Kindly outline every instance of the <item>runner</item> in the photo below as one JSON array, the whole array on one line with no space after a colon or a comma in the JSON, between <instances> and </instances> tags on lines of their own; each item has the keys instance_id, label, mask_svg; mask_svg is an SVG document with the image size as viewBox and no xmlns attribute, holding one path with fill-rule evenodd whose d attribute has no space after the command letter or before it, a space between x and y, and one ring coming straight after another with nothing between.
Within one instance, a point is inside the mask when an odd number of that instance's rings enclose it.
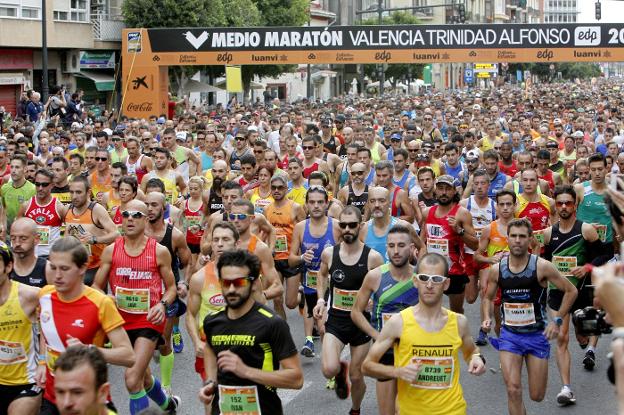
<instances>
[{"instance_id":1,"label":"runner","mask_svg":"<svg viewBox=\"0 0 624 415\"><path fill-rule=\"evenodd\" d=\"M28 160L23 154L18 154L12 157L10 164L11 170L10 176L12 181L3 185L0 189L0 194L3 206L6 213L7 225L10 229L10 225L17 216L19 210L23 203L31 199L36 193L35 185L26 180L25 174Z\"/></svg>"},{"instance_id":2,"label":"runner","mask_svg":"<svg viewBox=\"0 0 624 415\"><path fill-rule=\"evenodd\" d=\"M449 289L448 266L445 258L438 254L430 253L421 258L417 271L410 281L419 292L419 303L406 308L387 320L366 358L362 367L365 374L381 379L396 379L397 389L396 398L399 414L465 414L467 407L459 380L459 353L461 352L468 366L468 373L479 376L485 372L485 360L472 338L466 317L442 307L443 292ZM394 366L383 361L383 357L393 346ZM441 374L436 376L431 373Z\"/></svg>"},{"instance_id":3,"label":"runner","mask_svg":"<svg viewBox=\"0 0 624 415\"><path fill-rule=\"evenodd\" d=\"M112 208L109 214L115 224L119 227L118 230L122 230L121 226L123 221L122 213L126 208L128 202L137 198L140 200L146 198L143 194L139 197L138 192L139 192L137 179L133 176L124 176L120 178L118 186L119 199L120 203L118 206Z\"/></svg>"},{"instance_id":4,"label":"runner","mask_svg":"<svg viewBox=\"0 0 624 415\"><path fill-rule=\"evenodd\" d=\"M527 218L531 223L533 232L538 242L543 245L543 231L551 223L555 223L557 218L554 206L554 200L537 191L538 187L538 174L536 169L532 168L526 168L520 172L521 176L523 191L517 195L518 203L516 209L516 218Z\"/></svg>"},{"instance_id":5,"label":"runner","mask_svg":"<svg viewBox=\"0 0 624 415\"><path fill-rule=\"evenodd\" d=\"M509 256L501 258L500 264L493 265L489 272L482 327L485 332L489 332L491 328L491 303L500 285L502 296L502 325L500 337L492 345L499 350L503 377L507 388L508 408L510 415L518 415L526 413L522 398L521 376L523 363L526 359L530 399L537 402L543 401L546 391L550 346L547 342L557 336L564 317L574 302L577 293L573 285L561 275L554 265L534 254L529 254L529 246L532 236L531 223L526 219L513 219L508 226ZM559 310L552 321L547 324L545 290L549 282L564 293Z\"/></svg>"},{"instance_id":6,"label":"runner","mask_svg":"<svg viewBox=\"0 0 624 415\"><path fill-rule=\"evenodd\" d=\"M51 283L39 292L39 319L45 348L40 349L40 364L37 373L37 386L45 387L41 415L55 415L59 413L56 407L55 389L53 372L56 360L67 347L80 344L96 346L102 353L108 364L130 367L134 363L135 357L127 334L123 329L124 322L110 297L95 289L87 286L83 283L87 269L89 255L83 244L73 237L65 237L56 241L51 247L49 263ZM106 337L111 344L111 348L103 348Z\"/></svg>"},{"instance_id":7,"label":"runner","mask_svg":"<svg viewBox=\"0 0 624 415\"><path fill-rule=\"evenodd\" d=\"M54 157L49 168L54 174L53 186L51 192L55 197L65 205L71 204L71 196L69 188L69 183L68 179L69 175L69 162L63 157ZM93 160L95 164L95 148L93 154ZM95 166L92 173L95 173ZM90 154L88 154L87 159L89 158ZM47 168L49 167L45 166L43 167Z\"/></svg>"},{"instance_id":8,"label":"runner","mask_svg":"<svg viewBox=\"0 0 624 415\"><path fill-rule=\"evenodd\" d=\"M10 415L38 415L40 410L42 389L36 383L36 372L39 347L39 338L37 324L37 310L39 289L8 278L12 270L13 256L8 246L0 241L0 258L2 258L0 269L0 326L2 330L0 334L0 344L2 348L2 354L0 358L0 413Z\"/></svg>"},{"instance_id":9,"label":"runner","mask_svg":"<svg viewBox=\"0 0 624 415\"><path fill-rule=\"evenodd\" d=\"M29 218L19 218L11 225L10 235L11 249L13 256L13 265L9 275L10 279L21 283L27 285L41 288L48 284L47 280L48 274L47 263L47 259L36 255L36 247L40 242L40 238L35 221Z\"/></svg>"},{"instance_id":10,"label":"runner","mask_svg":"<svg viewBox=\"0 0 624 415\"><path fill-rule=\"evenodd\" d=\"M153 155L155 169L144 176L141 186L141 190L147 194L147 187L150 179L157 178L161 180L164 184L167 203L172 204L182 203L182 195L186 189L186 184L182 175L175 170L171 168L172 156L171 152L165 148L159 147L154 150Z\"/></svg>"},{"instance_id":11,"label":"runner","mask_svg":"<svg viewBox=\"0 0 624 415\"><path fill-rule=\"evenodd\" d=\"M291 268L300 269L302 277L292 278L288 284L303 285L303 290L302 294L305 298L305 309L307 313L303 315L304 323L304 344L301 350L301 354L308 358L315 357L313 335L314 322L313 317L313 309L317 302L318 297L317 292L318 278L321 262L321 255L324 249L335 245L340 237L338 222L327 216L328 196L326 189L320 186L309 187L306 197L306 209L309 214L309 218L297 223L293 230L288 264Z\"/></svg>"},{"instance_id":12,"label":"runner","mask_svg":"<svg viewBox=\"0 0 624 415\"><path fill-rule=\"evenodd\" d=\"M435 172L429 167L422 167L418 169L417 176L418 184L421 190L416 197L412 197L414 205L419 207L422 213L427 207L431 207L437 204L435 196Z\"/></svg>"},{"instance_id":13,"label":"runner","mask_svg":"<svg viewBox=\"0 0 624 415\"><path fill-rule=\"evenodd\" d=\"M100 200L103 193L108 193L112 188L110 152L104 149L98 149L95 158L97 165L96 170L89 176L89 180L92 196L96 200ZM64 167L67 169L68 165Z\"/></svg>"},{"instance_id":14,"label":"runner","mask_svg":"<svg viewBox=\"0 0 624 415\"><path fill-rule=\"evenodd\" d=\"M121 204L119 193L119 187L120 179L128 174L126 165L122 162L116 162L112 164L110 173L111 181L111 187L109 191L105 193L99 193L96 201L106 208L109 213L110 213Z\"/></svg>"},{"instance_id":15,"label":"runner","mask_svg":"<svg viewBox=\"0 0 624 415\"><path fill-rule=\"evenodd\" d=\"M266 307L256 303L251 296L252 285L257 285L260 267L258 259L245 251L238 250L223 253L216 265L226 304L226 309L205 319L203 325L207 340L204 352L206 380L200 390L199 398L206 406L206 411L213 414L242 412L282 415L283 409L276 388L302 389L303 377L300 361L287 324ZM244 402L241 408L239 402Z\"/></svg>"},{"instance_id":16,"label":"runner","mask_svg":"<svg viewBox=\"0 0 624 415\"><path fill-rule=\"evenodd\" d=\"M363 216L366 206L367 206L369 186L364 181L365 167L364 163L356 162L351 166L350 177L350 183L340 189L337 196L344 206L349 206L351 205L357 207Z\"/></svg>"},{"instance_id":17,"label":"runner","mask_svg":"<svg viewBox=\"0 0 624 415\"><path fill-rule=\"evenodd\" d=\"M321 255L317 292L321 294L313 311L314 317L319 325L320 331L324 332L322 352L322 373L329 380L336 378L335 390L339 399L346 399L351 391L352 405L349 415L359 415L366 387L361 371L361 365L369 347L370 336L358 328L350 318L350 312L353 307L354 300L368 270L377 268L383 264L382 256L365 245L357 238L363 217L356 206L347 206L339 216L339 227L343 241L332 247L325 248ZM345 345L350 345L351 363L339 360ZM325 291L327 287L329 291L329 300L326 310ZM328 279L329 286L324 285ZM364 317L369 318L367 312ZM327 321L323 321L327 314Z\"/></svg>"},{"instance_id":18,"label":"runner","mask_svg":"<svg viewBox=\"0 0 624 415\"><path fill-rule=\"evenodd\" d=\"M172 128L169 127L164 129L161 136L161 145L170 152L171 156L176 162L177 167L176 170L177 175L179 175L186 181L198 171L201 171L201 160L197 154L191 149L178 145L177 140L180 139L185 143L187 139L187 133L183 132L176 134L176 131ZM181 192L184 192L181 187Z\"/></svg>"},{"instance_id":19,"label":"runner","mask_svg":"<svg viewBox=\"0 0 624 415\"><path fill-rule=\"evenodd\" d=\"M537 154L536 167L538 174L538 178L545 180L548 184L551 194L554 192L555 187L562 184L562 178L559 173L555 172L549 168L550 164L551 157L549 151L545 150L540 150ZM552 143L556 145L557 144L551 141Z\"/></svg>"},{"instance_id":20,"label":"runner","mask_svg":"<svg viewBox=\"0 0 624 415\"><path fill-rule=\"evenodd\" d=\"M151 158L141 153L141 148L138 139L134 137L129 137L126 141L126 147L128 154L128 156L125 162L128 174L135 175L140 186L144 176L154 169L154 164Z\"/></svg>"},{"instance_id":21,"label":"runner","mask_svg":"<svg viewBox=\"0 0 624 415\"><path fill-rule=\"evenodd\" d=\"M420 216L420 210L419 207L415 213L414 208L408 197L408 193L400 187L394 184L392 180L394 168L393 167L393 162L388 160L382 160L375 165L375 181L377 186L387 189L391 199L391 215L395 217L410 223L414 222L414 218Z\"/></svg>"},{"instance_id":22,"label":"runner","mask_svg":"<svg viewBox=\"0 0 624 415\"><path fill-rule=\"evenodd\" d=\"M105 248L102 254L102 262L95 279L94 286L101 290L105 290L109 283L119 311L125 322L123 326L129 337L136 355L125 374L126 387L130 395L129 409L131 415L136 415L149 406L148 396L161 408L174 414L181 401L177 396L167 396L159 381L153 377L149 368L149 361L156 347L164 341L162 336L165 326L167 308L176 300L176 289L172 269L172 260L168 249L145 235L146 222L148 209L145 203L135 200L128 203L127 210L122 213L124 235Z\"/></svg>"},{"instance_id":23,"label":"runner","mask_svg":"<svg viewBox=\"0 0 624 415\"><path fill-rule=\"evenodd\" d=\"M189 197L184 203L184 207L183 211L184 217L184 226L187 245L191 253L191 257L190 264L196 264L200 250L200 245L203 234L203 224L205 223L204 214L204 204L202 197L206 184L206 179L201 176L194 176L189 179L188 187L189 191Z\"/></svg>"},{"instance_id":24,"label":"runner","mask_svg":"<svg viewBox=\"0 0 624 415\"><path fill-rule=\"evenodd\" d=\"M228 174L227 163L223 160L215 160L211 169L212 175L212 184L209 189L204 192L202 197L204 204L204 213L208 216L223 209L222 192L222 185L227 179Z\"/></svg>"}]
</instances>

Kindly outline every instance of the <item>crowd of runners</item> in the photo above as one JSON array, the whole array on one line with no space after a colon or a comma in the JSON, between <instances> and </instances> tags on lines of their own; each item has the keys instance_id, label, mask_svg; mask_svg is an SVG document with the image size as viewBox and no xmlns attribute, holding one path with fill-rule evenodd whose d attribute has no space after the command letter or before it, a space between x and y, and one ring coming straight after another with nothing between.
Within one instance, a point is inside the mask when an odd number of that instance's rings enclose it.
<instances>
[{"instance_id":1,"label":"crowd of runners","mask_svg":"<svg viewBox=\"0 0 624 415\"><path fill-rule=\"evenodd\" d=\"M129 400L129 414L154 413L150 401L167 414L187 405L192 413L224 414L282 414L277 388L300 389L304 383L301 360L321 355L321 372L350 415L358 415L365 393L375 394L379 414L464 414L467 410L459 378L485 373L486 363L479 347L498 349L509 414L524 414L522 374L526 365L530 400L541 401L545 398L551 339L562 385L555 398L562 407L577 402L570 366L594 370L599 337L575 330L576 343L585 351L581 362L570 361L571 313L593 306L592 274L613 270L624 231L618 208L624 207L624 106L619 83L604 80L588 83L537 84L531 87L432 92L421 96L343 97L332 101L196 107L171 101L168 113L137 120L105 113L97 118L79 106L68 113L63 89L44 103L32 92L21 116L4 123L0 136L0 198L0 308L0 415L116 414L115 404ZM171 383L176 357L185 347L194 349L198 401L182 403ZM111 396L106 364L125 367L126 396ZM286 309L300 309L305 337L294 339L290 328L301 320L287 317ZM469 324L463 309L478 306L481 325ZM375 391L366 391L365 376L375 378ZM158 361L159 373L150 372L151 359ZM348 345L350 359L340 359ZM192 344L182 342L185 330Z\"/></svg>"}]
</instances>

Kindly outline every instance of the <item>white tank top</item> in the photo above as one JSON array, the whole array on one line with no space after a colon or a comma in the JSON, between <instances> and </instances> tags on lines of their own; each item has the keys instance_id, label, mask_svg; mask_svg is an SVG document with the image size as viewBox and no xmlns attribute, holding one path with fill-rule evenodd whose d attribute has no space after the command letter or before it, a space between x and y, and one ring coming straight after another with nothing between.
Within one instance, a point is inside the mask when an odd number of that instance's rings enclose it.
<instances>
[{"instance_id":1,"label":"white tank top","mask_svg":"<svg viewBox=\"0 0 624 415\"><path fill-rule=\"evenodd\" d=\"M483 209L478 205L473 194L468 198L467 209L470 213L472 217L472 222L478 240L480 239L482 230L491 224L490 223L496 219L495 203L492 199L488 199L489 203ZM473 255L475 251L465 246L465 252Z\"/></svg>"}]
</instances>

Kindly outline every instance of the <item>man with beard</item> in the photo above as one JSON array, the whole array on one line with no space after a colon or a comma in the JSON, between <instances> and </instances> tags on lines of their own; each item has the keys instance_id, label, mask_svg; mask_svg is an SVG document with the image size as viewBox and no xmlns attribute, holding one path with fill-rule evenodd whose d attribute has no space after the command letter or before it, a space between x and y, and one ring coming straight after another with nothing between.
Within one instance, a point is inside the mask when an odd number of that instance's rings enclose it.
<instances>
[{"instance_id":1,"label":"man with beard","mask_svg":"<svg viewBox=\"0 0 624 415\"><path fill-rule=\"evenodd\" d=\"M418 171L417 175L419 187L420 187L421 191L416 197L414 201L416 205L420 208L421 212L427 208L433 206L437 203L435 197L434 191L435 185L435 172L429 167L421 167Z\"/></svg>"},{"instance_id":2,"label":"man with beard","mask_svg":"<svg viewBox=\"0 0 624 415\"><path fill-rule=\"evenodd\" d=\"M463 309L465 286L469 281L465 268L464 257L464 246L474 249L478 249L478 240L474 229L470 212L459 204L459 197L455 185L455 180L450 175L444 175L437 178L435 192L437 205L426 209L423 213L423 221L420 225L423 232L423 238L426 242L427 251L437 253L446 258L449 264L449 273L450 283L444 294L448 295L451 310L463 315Z\"/></svg>"},{"instance_id":3,"label":"man with beard","mask_svg":"<svg viewBox=\"0 0 624 415\"><path fill-rule=\"evenodd\" d=\"M362 220L361 212L355 206L347 206L339 216L339 227L343 241L332 247L325 248L322 253L317 289L319 297L313 311L314 317L324 333L322 352L322 373L328 379L335 378L335 390L339 399L346 399L351 391L352 404L350 414L357 415L366 390L366 386L361 371L361 364L368 350L370 337L353 323L350 317L355 298L369 269L375 269L383 264L382 256L365 245L358 239L359 230ZM350 346L350 364L339 359L346 344ZM326 281L329 281L329 294L327 308L325 298Z\"/></svg>"},{"instance_id":4,"label":"man with beard","mask_svg":"<svg viewBox=\"0 0 624 415\"><path fill-rule=\"evenodd\" d=\"M516 163L512 156L513 152L513 146L511 141L507 140L502 141L499 154L501 158L499 162L499 170L504 174L510 177L514 177L518 170Z\"/></svg>"},{"instance_id":5,"label":"man with beard","mask_svg":"<svg viewBox=\"0 0 624 415\"><path fill-rule=\"evenodd\" d=\"M303 385L303 375L296 349L287 324L270 309L255 302L251 294L253 285L258 285L260 267L259 260L254 255L241 250L223 252L217 263L217 271L226 305L225 310L205 318L203 325L206 341L204 356L206 380L199 392L199 398L206 406L206 413L216 414L237 412L241 402L245 402L244 406L250 413L283 414L283 409L276 388L300 389ZM239 339L249 339L243 343Z\"/></svg>"},{"instance_id":6,"label":"man with beard","mask_svg":"<svg viewBox=\"0 0 624 415\"><path fill-rule=\"evenodd\" d=\"M90 200L91 190L88 179L83 176L79 176L72 179L70 183L71 204L65 217L65 235L76 236L86 248L89 256L84 282L87 285L91 285L100 266L102 253L105 247L113 242L119 235L117 228L104 207Z\"/></svg>"},{"instance_id":7,"label":"man with beard","mask_svg":"<svg viewBox=\"0 0 624 415\"><path fill-rule=\"evenodd\" d=\"M549 152L546 150L540 150L537 154L537 158L536 167L538 174L539 178L546 181L550 190L550 195L554 191L555 187L562 184L562 178L560 174L553 171L549 169L550 161L551 158Z\"/></svg>"},{"instance_id":8,"label":"man with beard","mask_svg":"<svg viewBox=\"0 0 624 415\"><path fill-rule=\"evenodd\" d=\"M350 173L351 180L349 184L340 189L337 196L341 203L345 206L354 206L359 209L362 214L364 214L368 199L369 186L364 183L365 167L364 163L357 162L352 165Z\"/></svg>"},{"instance_id":9,"label":"man with beard","mask_svg":"<svg viewBox=\"0 0 624 415\"><path fill-rule=\"evenodd\" d=\"M175 204L182 201L182 196L186 189L186 183L182 176L176 171L170 167L171 165L172 157L170 152L167 148L157 147L153 153L153 157L155 169L144 176L144 179L141 185L141 190L146 191L148 181L153 178L158 178L163 182L165 189L164 193L168 204Z\"/></svg>"},{"instance_id":10,"label":"man with beard","mask_svg":"<svg viewBox=\"0 0 624 415\"><path fill-rule=\"evenodd\" d=\"M289 283L303 286L303 292L307 313L304 317L304 331L305 339L301 354L307 357L314 357L314 345L312 333L314 324L313 317L313 309L318 299L317 290L321 254L326 247L335 245L340 238L338 223L326 214L328 207L328 195L326 189L321 186L309 187L306 197L306 208L309 218L297 223L293 230L292 239L288 261L289 267L297 269L302 268L300 273L303 277L300 282L294 278Z\"/></svg>"},{"instance_id":11,"label":"man with beard","mask_svg":"<svg viewBox=\"0 0 624 415\"><path fill-rule=\"evenodd\" d=\"M186 297L189 285L188 281L193 271L193 266L191 262L191 253L187 244L185 234L170 224L166 224L163 215L166 202L163 193L151 192L146 196L147 214L147 222L145 230L146 235L154 239L168 250L171 257L171 268L175 281L177 298L166 308L167 320L163 334L164 344L159 346L160 356L161 379L163 388L169 393L171 386L171 380L174 364L174 355L172 349L172 333L179 349L183 347L178 326L180 317L187 310L181 299ZM185 279L180 278L181 269L185 270Z\"/></svg>"},{"instance_id":12,"label":"man with beard","mask_svg":"<svg viewBox=\"0 0 624 415\"><path fill-rule=\"evenodd\" d=\"M549 341L558 335L565 316L573 304L577 295L575 287L559 273L553 264L534 254L528 254L532 235L531 223L526 219L515 219L508 224L509 256L502 258L499 264L494 264L490 270L488 278L483 320L481 326L485 332L489 332L492 324L490 316L491 304L500 286L501 292L502 327L500 336L496 341L492 338L492 344L500 353L500 361L507 392L509 415L527 414L523 403L521 381L523 361L527 363L530 399L539 402L543 400L547 388L548 368L548 360L550 353ZM550 282L558 289L564 292L560 307L551 323L546 322L546 297L543 292Z\"/></svg>"},{"instance_id":13,"label":"man with beard","mask_svg":"<svg viewBox=\"0 0 624 415\"><path fill-rule=\"evenodd\" d=\"M365 374L381 379L391 379L397 382L397 392L386 399L396 398L400 414L427 413L438 413L453 414L466 413L467 407L459 381L460 373L459 356L461 352L468 366L468 373L479 376L485 372L485 360L472 338L466 317L446 309L442 305L444 291L450 287L446 258L434 253L428 253L418 262L417 273L410 281L419 293L419 303L406 308L388 319L363 363L363 370ZM381 359L394 346L395 365L391 365ZM433 373L439 373L444 369L444 376L429 376Z\"/></svg>"},{"instance_id":14,"label":"man with beard","mask_svg":"<svg viewBox=\"0 0 624 415\"><path fill-rule=\"evenodd\" d=\"M114 162L111 167L111 171L110 175L111 179L111 187L109 191L104 193L99 193L96 201L106 208L109 213L120 206L121 202L119 195L119 183L122 177L128 173L125 163L121 162Z\"/></svg>"},{"instance_id":15,"label":"man with beard","mask_svg":"<svg viewBox=\"0 0 624 415\"><path fill-rule=\"evenodd\" d=\"M173 205L169 203L166 203L163 215L164 220L168 223L173 224L173 226L180 230L184 230L184 211ZM165 186L162 180L156 178L152 178L148 180L145 180L146 186L146 194L154 192L158 192L164 194L166 194ZM139 189L138 192L142 193Z\"/></svg>"},{"instance_id":16,"label":"man with beard","mask_svg":"<svg viewBox=\"0 0 624 415\"><path fill-rule=\"evenodd\" d=\"M394 152L394 171L392 180L394 184L402 189L409 194L410 189L415 186L416 179L415 175L407 168L408 152L404 148L398 149Z\"/></svg>"},{"instance_id":17,"label":"man with beard","mask_svg":"<svg viewBox=\"0 0 624 415\"><path fill-rule=\"evenodd\" d=\"M483 155L483 165L489 177L490 183L488 191L488 197L493 198L499 191L503 189L508 182L511 181L511 177L499 171L499 154L494 150L487 150ZM465 197L473 193L472 181L469 179L464 192Z\"/></svg>"},{"instance_id":18,"label":"man with beard","mask_svg":"<svg viewBox=\"0 0 624 415\"><path fill-rule=\"evenodd\" d=\"M203 200L203 205L205 210L204 215L209 216L223 209L222 190L222 184L226 181L228 173L227 168L227 163L223 160L214 160L212 167L212 186L204 192L202 196Z\"/></svg>"},{"instance_id":19,"label":"man with beard","mask_svg":"<svg viewBox=\"0 0 624 415\"><path fill-rule=\"evenodd\" d=\"M418 302L418 291L413 284L414 268L409 262L415 248L411 235L412 231L411 225L397 225L388 231L386 249L388 261L367 273L357 294L351 313L351 319L358 328L376 341L383 326L391 316ZM395 415L396 380L388 377L382 377L376 383L376 391L379 415ZM393 365L394 360L393 351L389 351L381 357L381 363ZM370 320L365 314L371 299L373 303Z\"/></svg>"},{"instance_id":20,"label":"man with beard","mask_svg":"<svg viewBox=\"0 0 624 415\"><path fill-rule=\"evenodd\" d=\"M293 233L295 225L305 219L305 212L302 206L286 198L287 190L287 182L285 177L276 175L271 180L271 189L274 201L265 208L266 219L275 230L276 237L274 251L275 267L279 274L282 282L285 286L286 296L286 306L292 309L298 305L297 297L299 287L298 278L291 280L287 285L285 281L299 275L299 269L290 267L288 259L291 251ZM277 313L285 319L282 298L274 299L274 306Z\"/></svg>"},{"instance_id":21,"label":"man with beard","mask_svg":"<svg viewBox=\"0 0 624 415\"><path fill-rule=\"evenodd\" d=\"M61 228L67 209L57 198L51 196L51 192L54 175L50 170L42 169L36 173L34 184L36 189L36 195L29 200L21 205L17 217L26 217L34 220L37 227L36 230L38 234L37 242L33 255L48 258L50 246L61 237Z\"/></svg>"},{"instance_id":22,"label":"man with beard","mask_svg":"<svg viewBox=\"0 0 624 415\"><path fill-rule=\"evenodd\" d=\"M129 137L126 141L126 147L128 154L128 156L125 162L128 174L132 174L136 175L139 185L141 184L144 176L154 169L154 164L151 158L141 153L141 149L139 141L134 137Z\"/></svg>"},{"instance_id":23,"label":"man with beard","mask_svg":"<svg viewBox=\"0 0 624 415\"><path fill-rule=\"evenodd\" d=\"M53 185L51 192L57 199L65 205L69 205L71 202L71 197L69 189L69 183L68 179L69 173L69 162L63 157L53 157L50 168L54 175Z\"/></svg>"},{"instance_id":24,"label":"man with beard","mask_svg":"<svg viewBox=\"0 0 624 415\"><path fill-rule=\"evenodd\" d=\"M12 280L28 285L41 288L47 284L47 258L36 256L36 250L40 240L36 222L30 218L20 218L12 223L10 234L11 250L13 254L13 266L9 276Z\"/></svg>"},{"instance_id":25,"label":"man with beard","mask_svg":"<svg viewBox=\"0 0 624 415\"><path fill-rule=\"evenodd\" d=\"M376 181L376 185L386 189L391 197L391 215L394 217L399 218L409 223L414 222L414 217L419 218L420 214L420 208L415 212L409 200L407 191L394 184L392 180L393 176L393 162L388 160L382 160L375 165Z\"/></svg>"}]
</instances>

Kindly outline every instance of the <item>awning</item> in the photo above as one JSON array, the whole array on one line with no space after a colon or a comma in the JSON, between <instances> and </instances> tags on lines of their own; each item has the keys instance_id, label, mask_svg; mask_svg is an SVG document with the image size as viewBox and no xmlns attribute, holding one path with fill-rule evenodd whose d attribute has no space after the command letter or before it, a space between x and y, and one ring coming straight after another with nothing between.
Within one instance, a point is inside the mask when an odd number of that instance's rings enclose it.
<instances>
[{"instance_id":1,"label":"awning","mask_svg":"<svg viewBox=\"0 0 624 415\"><path fill-rule=\"evenodd\" d=\"M222 89L199 81L193 80L188 80L185 84L183 88L184 92L226 92Z\"/></svg>"},{"instance_id":2,"label":"awning","mask_svg":"<svg viewBox=\"0 0 624 415\"><path fill-rule=\"evenodd\" d=\"M264 84L253 81L251 81L250 88L251 89L259 90L261 89L265 89L266 87ZM225 78L221 78L223 79L219 81L216 84L217 87L220 87L225 88L226 82Z\"/></svg>"},{"instance_id":3,"label":"awning","mask_svg":"<svg viewBox=\"0 0 624 415\"><path fill-rule=\"evenodd\" d=\"M88 79L94 82L97 91L113 91L115 86L115 80L113 76L108 74L98 72L88 71L84 70L73 75Z\"/></svg>"}]
</instances>

